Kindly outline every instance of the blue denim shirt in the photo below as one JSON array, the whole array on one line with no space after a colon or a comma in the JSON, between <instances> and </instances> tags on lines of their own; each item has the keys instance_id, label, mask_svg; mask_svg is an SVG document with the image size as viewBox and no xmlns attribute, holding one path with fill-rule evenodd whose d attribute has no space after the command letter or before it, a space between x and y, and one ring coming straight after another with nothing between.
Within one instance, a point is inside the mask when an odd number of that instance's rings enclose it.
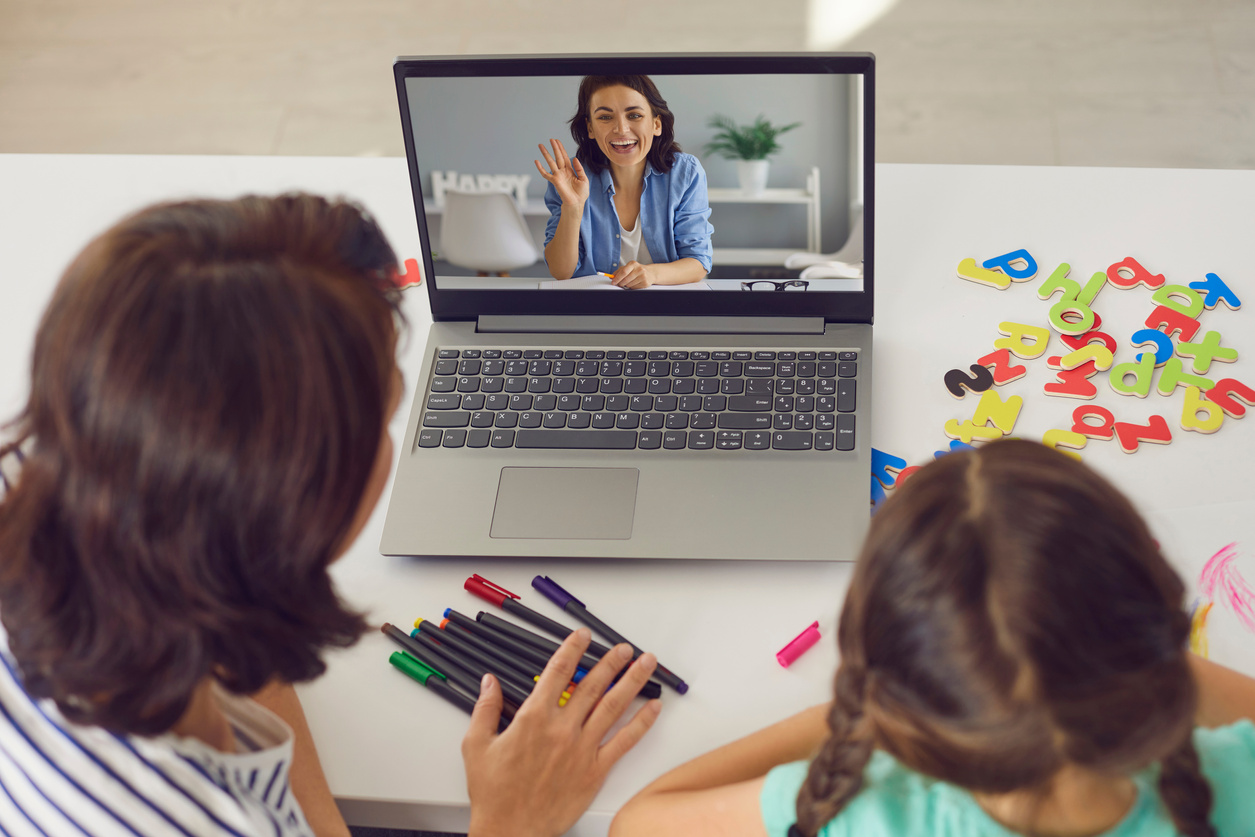
<instances>
[{"instance_id":1,"label":"blue denim shirt","mask_svg":"<svg viewBox=\"0 0 1255 837\"><path fill-rule=\"evenodd\" d=\"M705 172L697 159L689 154L677 153L672 167L668 173L660 173L647 162L639 216L643 225L642 239L655 263L673 262L682 258L695 258L709 271L712 265L712 226L708 221L710 213ZM587 276L598 272L613 273L620 267L620 221L612 199L615 193L610 171L608 167L590 177L590 192L580 224L579 259L573 276ZM553 185L549 184L544 197L551 214L546 228L545 245L555 236L561 212L561 201Z\"/></svg>"}]
</instances>

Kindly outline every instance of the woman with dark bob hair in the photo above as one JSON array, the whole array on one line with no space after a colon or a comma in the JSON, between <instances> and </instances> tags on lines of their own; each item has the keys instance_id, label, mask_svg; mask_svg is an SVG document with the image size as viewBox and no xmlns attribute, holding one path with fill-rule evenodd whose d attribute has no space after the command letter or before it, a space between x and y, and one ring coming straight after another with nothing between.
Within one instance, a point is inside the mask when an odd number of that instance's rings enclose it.
<instances>
[{"instance_id":1,"label":"woman with dark bob hair","mask_svg":"<svg viewBox=\"0 0 1255 837\"><path fill-rule=\"evenodd\" d=\"M552 153L540 144L548 170L535 160L538 171L549 184L544 200L551 213L546 230L545 256L551 274L558 280L600 273L611 276L612 285L637 290L656 284L683 284L701 281L712 268L711 224L705 173L695 156L683 153L674 138L674 116L651 79L645 75L585 76L579 87L576 113L568 122L578 152L572 160L559 140L550 139Z\"/></svg>"},{"instance_id":2,"label":"woman with dark bob hair","mask_svg":"<svg viewBox=\"0 0 1255 837\"><path fill-rule=\"evenodd\" d=\"M1184 609L1185 587L1130 502L1096 472L1067 455L1028 440L1006 440L940 458L917 471L875 514L839 615L833 699L677 768L648 786L617 814L611 837L718 834L724 837L823 837L878 835L1108 837L1255 835L1255 680L1189 653L1190 614Z\"/></svg>"},{"instance_id":3,"label":"woman with dark bob hair","mask_svg":"<svg viewBox=\"0 0 1255 837\"><path fill-rule=\"evenodd\" d=\"M369 626L338 597L327 569L357 537L382 492L394 456L388 425L403 389L394 353L404 323L395 286L396 258L374 221L353 205L305 195L161 204L131 215L90 243L66 270L39 325L33 352L29 398L0 457L0 834L261 835L348 834L326 784L292 683L320 676L324 649L351 646ZM588 675L593 684L559 710L558 698L589 638L580 631L565 642L505 733L496 735L502 696L494 678L486 676L463 748L472 803L471 834L498 834L504 828L558 835L584 811L613 762L642 736L658 713L651 703L602 747L601 740L653 669L645 655L593 706L628 660L621 647Z\"/></svg>"}]
</instances>

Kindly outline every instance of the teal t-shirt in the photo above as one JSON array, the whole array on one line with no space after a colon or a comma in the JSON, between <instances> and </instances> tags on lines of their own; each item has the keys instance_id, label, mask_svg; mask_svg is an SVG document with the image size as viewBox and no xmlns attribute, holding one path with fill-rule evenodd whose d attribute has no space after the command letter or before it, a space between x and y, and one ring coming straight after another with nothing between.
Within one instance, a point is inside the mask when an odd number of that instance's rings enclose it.
<instances>
[{"instance_id":1,"label":"teal t-shirt","mask_svg":"<svg viewBox=\"0 0 1255 837\"><path fill-rule=\"evenodd\" d=\"M894 837L921 834L939 837L1021 837L990 818L966 790L910 770L887 753L876 750L864 771L865 786L833 820L820 830L820 837ZM1213 789L1212 823L1221 837L1248 837L1255 834L1255 727L1249 719L1225 727L1195 730L1194 739L1203 772ZM766 830L771 837L784 837L796 818L796 799L809 765L803 761L778 766L767 774L760 797L760 806ZM1178 834L1156 791L1157 768L1149 768L1134 777L1138 790L1137 800L1126 816L1113 828L1103 833L1103 837L1167 837Z\"/></svg>"}]
</instances>

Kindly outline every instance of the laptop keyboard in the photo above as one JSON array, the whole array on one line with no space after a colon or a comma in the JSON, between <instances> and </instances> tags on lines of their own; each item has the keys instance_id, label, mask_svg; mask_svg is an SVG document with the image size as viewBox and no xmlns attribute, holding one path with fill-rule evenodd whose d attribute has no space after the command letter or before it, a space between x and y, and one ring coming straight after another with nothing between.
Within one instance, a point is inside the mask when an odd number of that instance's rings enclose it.
<instances>
[{"instance_id":1,"label":"laptop keyboard","mask_svg":"<svg viewBox=\"0 0 1255 837\"><path fill-rule=\"evenodd\" d=\"M857 351L604 349L440 348L430 380L415 448L457 448L727 450L850 451L855 447L855 414L858 361Z\"/></svg>"}]
</instances>

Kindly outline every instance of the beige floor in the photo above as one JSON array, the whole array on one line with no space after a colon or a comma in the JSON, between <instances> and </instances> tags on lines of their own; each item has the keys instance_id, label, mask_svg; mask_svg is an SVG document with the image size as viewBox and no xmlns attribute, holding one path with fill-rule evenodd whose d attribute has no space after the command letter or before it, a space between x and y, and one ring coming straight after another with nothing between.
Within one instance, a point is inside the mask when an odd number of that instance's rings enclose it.
<instances>
[{"instance_id":1,"label":"beige floor","mask_svg":"<svg viewBox=\"0 0 1255 837\"><path fill-rule=\"evenodd\" d=\"M836 3L850 0L643 0L626 5L554 0L0 0L0 152L47 152L401 155L402 149L389 63L396 54L798 50L808 47L808 3ZM870 50L878 55L878 156L882 161L1255 168L1255 0L899 0L882 18L837 47Z\"/></svg>"}]
</instances>

